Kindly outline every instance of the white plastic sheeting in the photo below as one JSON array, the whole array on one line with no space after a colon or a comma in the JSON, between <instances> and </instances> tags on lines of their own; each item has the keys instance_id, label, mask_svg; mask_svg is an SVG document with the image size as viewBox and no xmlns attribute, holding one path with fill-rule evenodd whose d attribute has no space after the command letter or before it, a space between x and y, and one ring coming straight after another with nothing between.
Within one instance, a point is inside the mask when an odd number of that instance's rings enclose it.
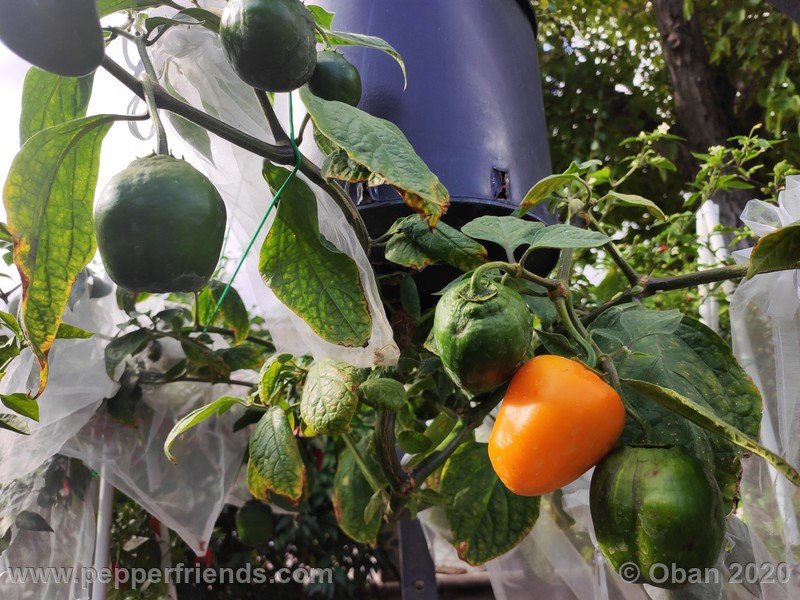
<instances>
[{"instance_id":1,"label":"white plastic sheeting","mask_svg":"<svg viewBox=\"0 0 800 600\"><path fill-rule=\"evenodd\" d=\"M321 358L334 357L360 367L395 364L400 354L380 299L374 274L367 257L341 210L327 194L312 186L317 196L320 231L336 248L352 257L357 265L373 322L372 337L365 348L343 348L323 340L296 314L282 304L257 273L259 250L269 228L262 230L235 284L247 305L264 318L278 351ZM226 60L217 35L202 27L174 27L153 46L154 63L162 84L181 98L245 132L264 141L272 140L253 90L238 79ZM209 135L184 121L178 121L178 132L195 150L205 170L224 198L229 214L230 232L225 254L236 261L256 230L271 199L271 194L261 174L263 162L261 158L213 135ZM288 130L288 116L286 95L277 95L276 110L281 121ZM295 124L298 129L304 115L302 103L295 98ZM225 0L207 0L199 3L203 7L222 9ZM310 149L314 143L309 130L302 148Z\"/></svg>"}]
</instances>

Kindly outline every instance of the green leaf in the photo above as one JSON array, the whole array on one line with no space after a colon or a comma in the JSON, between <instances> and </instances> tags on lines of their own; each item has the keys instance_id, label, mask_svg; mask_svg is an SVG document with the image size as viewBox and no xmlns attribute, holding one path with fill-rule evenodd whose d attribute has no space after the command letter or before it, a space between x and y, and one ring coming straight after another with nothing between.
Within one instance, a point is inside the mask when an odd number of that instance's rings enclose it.
<instances>
[{"instance_id":1,"label":"green leaf","mask_svg":"<svg viewBox=\"0 0 800 600\"><path fill-rule=\"evenodd\" d=\"M23 530L41 532L53 532L53 530L44 518L37 513L29 511L22 511L15 517L15 524L19 529Z\"/></svg>"},{"instance_id":2,"label":"green leaf","mask_svg":"<svg viewBox=\"0 0 800 600\"><path fill-rule=\"evenodd\" d=\"M453 534L453 543L461 559L473 565L478 565L503 554L517 545L533 528L539 513L539 498L518 496L509 491L500 481L491 466L486 445L470 441L459 447L444 466L441 478L440 493L449 499L449 504L444 508Z\"/></svg>"},{"instance_id":3,"label":"green leaf","mask_svg":"<svg viewBox=\"0 0 800 600\"><path fill-rule=\"evenodd\" d=\"M40 131L65 122L85 116L91 96L94 74L79 78L61 77L32 66L26 75L23 87L22 111L20 121L20 145L24 145L27 140Z\"/></svg>"},{"instance_id":4,"label":"green leaf","mask_svg":"<svg viewBox=\"0 0 800 600\"><path fill-rule=\"evenodd\" d=\"M530 208L539 204L547 199L556 192L575 183L580 183L581 179L578 176L570 174L556 174L544 178L535 184L525 195L520 205L520 208Z\"/></svg>"},{"instance_id":5,"label":"green leaf","mask_svg":"<svg viewBox=\"0 0 800 600\"><path fill-rule=\"evenodd\" d=\"M400 68L403 76L404 88L407 84L407 72L405 64L401 56L397 50L382 38L361 34L346 32L326 30L326 33L329 44L336 46L357 46L381 51L389 55L396 61ZM322 36L318 33L318 41L322 42Z\"/></svg>"},{"instance_id":6,"label":"green leaf","mask_svg":"<svg viewBox=\"0 0 800 600\"><path fill-rule=\"evenodd\" d=\"M355 456L349 448L345 448L339 455L336 473L334 477L332 497L335 516L338 524L344 533L357 542L374 545L377 541L377 536L380 529L383 511L377 510L370 520L366 520L367 508L375 492L360 470ZM366 438L359 443L359 448L369 467L379 469L367 449L369 438Z\"/></svg>"},{"instance_id":7,"label":"green leaf","mask_svg":"<svg viewBox=\"0 0 800 600\"><path fill-rule=\"evenodd\" d=\"M426 452L433 448L432 441L427 437L423 433L411 430L404 430L399 433L397 437L397 443L404 452L408 454L416 454Z\"/></svg>"},{"instance_id":8,"label":"green leaf","mask_svg":"<svg viewBox=\"0 0 800 600\"><path fill-rule=\"evenodd\" d=\"M751 254L747 275L750 279L759 274L796 267L800 265L800 223L784 227L759 239Z\"/></svg>"},{"instance_id":9,"label":"green leaf","mask_svg":"<svg viewBox=\"0 0 800 600\"><path fill-rule=\"evenodd\" d=\"M0 538L0 556L7 550L11 543L12 539L12 532L10 526Z\"/></svg>"},{"instance_id":10,"label":"green leaf","mask_svg":"<svg viewBox=\"0 0 800 600\"><path fill-rule=\"evenodd\" d=\"M388 378L375 378L364 381L359 387L359 392L365 403L373 408L378 409L397 410L402 407L405 402L406 393L403 384L396 380Z\"/></svg>"},{"instance_id":11,"label":"green leaf","mask_svg":"<svg viewBox=\"0 0 800 600\"><path fill-rule=\"evenodd\" d=\"M712 331L694 319L684 315L676 327L673 314L647 310L636 304L627 304L605 311L590 327L590 332L602 351L615 357L615 364L621 378L646 381L674 391L705 407L750 437L758 436L761 416L761 398L753 382L737 363L728 344ZM713 465L717 481L729 508L734 506L741 469L740 461L742 454L738 447L717 436L711 436L684 418L645 398L634 389L626 387L623 391L626 402L631 404L651 426L650 436L646 438L634 420L628 419L622 441L629 444L646 442L679 446ZM604 330L608 335L594 336L594 330Z\"/></svg>"},{"instance_id":12,"label":"green leaf","mask_svg":"<svg viewBox=\"0 0 800 600\"><path fill-rule=\"evenodd\" d=\"M401 304L403 308L412 318L417 319L421 318L421 304L418 289L414 280L410 275L406 275L400 280L399 287Z\"/></svg>"},{"instance_id":13,"label":"green leaf","mask_svg":"<svg viewBox=\"0 0 800 600\"><path fill-rule=\"evenodd\" d=\"M113 13L128 10L140 10L161 5L164 3L159 0L97 0L98 11L101 18Z\"/></svg>"},{"instance_id":14,"label":"green leaf","mask_svg":"<svg viewBox=\"0 0 800 600\"><path fill-rule=\"evenodd\" d=\"M495 243L503 247L509 257L513 257L514 252L519 246L528 245L531 241L535 231L544 227L542 223L530 221L511 216L481 216L468 223L461 228L462 232L473 238Z\"/></svg>"},{"instance_id":15,"label":"green leaf","mask_svg":"<svg viewBox=\"0 0 800 600\"><path fill-rule=\"evenodd\" d=\"M284 190L275 219L261 249L259 270L266 283L283 303L302 318L322 338L334 344L351 347L368 345L372 330L372 321L356 264L350 256L334 248L319 232L316 198L308 186L300 179L294 177ZM288 171L266 164L264 175L273 190L277 189L287 177Z\"/></svg>"},{"instance_id":16,"label":"green leaf","mask_svg":"<svg viewBox=\"0 0 800 600\"><path fill-rule=\"evenodd\" d=\"M271 407L264 414L251 435L249 446L249 458L247 474L248 486L254 498L264 501L269 501L269 493L276 494L287 499L290 503L297 504L301 499L307 476L306 467L302 459L299 448L285 413L279 407Z\"/></svg>"},{"instance_id":17,"label":"green leaf","mask_svg":"<svg viewBox=\"0 0 800 600\"><path fill-rule=\"evenodd\" d=\"M251 406L249 402L241 398L229 396L224 396L210 403L191 412L177 422L173 427L167 436L164 443L164 453L171 462L175 463L178 461L171 452L171 448L179 436L194 427L211 417L222 415L233 407L237 405L246 407Z\"/></svg>"},{"instance_id":18,"label":"green leaf","mask_svg":"<svg viewBox=\"0 0 800 600\"><path fill-rule=\"evenodd\" d=\"M241 344L248 338L250 325L249 315L243 301L237 291L232 286L228 291L215 317L214 324L221 324L233 331L235 344ZM198 294L198 317L202 325L212 325L209 320L226 287L221 281L213 280Z\"/></svg>"},{"instance_id":19,"label":"green leaf","mask_svg":"<svg viewBox=\"0 0 800 600\"><path fill-rule=\"evenodd\" d=\"M94 333L85 330L76 326L71 325L62 322L59 326L56 336L57 339L87 339L92 337Z\"/></svg>"},{"instance_id":20,"label":"green leaf","mask_svg":"<svg viewBox=\"0 0 800 600\"><path fill-rule=\"evenodd\" d=\"M426 263L445 262L463 271L470 271L486 261L488 254L483 246L466 235L442 222L438 222L433 228L429 227L428 222L413 215L398 220L392 227L397 231L387 244L386 253L388 259L412 267ZM395 241L398 237L406 238L402 241ZM422 261L416 257L426 257ZM405 260L406 264L399 262Z\"/></svg>"},{"instance_id":21,"label":"green leaf","mask_svg":"<svg viewBox=\"0 0 800 600\"><path fill-rule=\"evenodd\" d=\"M317 25L324 29L329 30L332 25L334 17L334 13L328 11L322 7L315 5L311 5L307 4L306 7L312 14Z\"/></svg>"},{"instance_id":22,"label":"green leaf","mask_svg":"<svg viewBox=\"0 0 800 600\"><path fill-rule=\"evenodd\" d=\"M5 429L23 435L29 435L30 431L26 422L21 418L15 415L3 413L4 414L0 414L0 429Z\"/></svg>"},{"instance_id":23,"label":"green leaf","mask_svg":"<svg viewBox=\"0 0 800 600\"><path fill-rule=\"evenodd\" d=\"M384 505L383 490L375 491L364 511L364 515L363 519L364 523L372 523L376 518L380 518Z\"/></svg>"},{"instance_id":24,"label":"green leaf","mask_svg":"<svg viewBox=\"0 0 800 600\"><path fill-rule=\"evenodd\" d=\"M18 321L13 315L7 312L0 310L0 319L12 332L17 338L22 339L24 336Z\"/></svg>"},{"instance_id":25,"label":"green leaf","mask_svg":"<svg viewBox=\"0 0 800 600\"><path fill-rule=\"evenodd\" d=\"M98 172L101 143L113 122L128 118L114 115L100 115L67 122L44 130L29 139L14 159L4 187L4 201L8 217L8 228L14 239L14 259L20 273L23 289L21 308L21 323L27 339L41 366L39 393L44 389L47 379L47 355L56 335L75 278L94 256L95 248L92 214L92 207Z\"/></svg>"},{"instance_id":26,"label":"green leaf","mask_svg":"<svg viewBox=\"0 0 800 600\"><path fill-rule=\"evenodd\" d=\"M645 381L624 379L621 383L630 387L669 410L685 418L704 429L720 436L743 449L759 456L771 464L796 486L800 486L800 473L779 455L762 446L755 440L719 417L714 412L674 391Z\"/></svg>"},{"instance_id":27,"label":"green leaf","mask_svg":"<svg viewBox=\"0 0 800 600\"><path fill-rule=\"evenodd\" d=\"M331 359L323 359L314 363L308 371L300 403L300 414L306 425L316 434L333 435L343 433L349 430L351 421L358 406L358 391L361 380L359 370L346 363Z\"/></svg>"},{"instance_id":28,"label":"green leaf","mask_svg":"<svg viewBox=\"0 0 800 600\"><path fill-rule=\"evenodd\" d=\"M625 206L639 207L643 208L654 217L663 221L667 219L665 213L653 202L641 196L628 194L624 194L613 191L609 191L599 202L608 202Z\"/></svg>"},{"instance_id":29,"label":"green leaf","mask_svg":"<svg viewBox=\"0 0 800 600\"><path fill-rule=\"evenodd\" d=\"M588 248L601 246L611 241L611 238L601 233L580 228L565 224L557 224L537 229L534 232L530 241L530 246L534 248Z\"/></svg>"},{"instance_id":30,"label":"green leaf","mask_svg":"<svg viewBox=\"0 0 800 600\"><path fill-rule=\"evenodd\" d=\"M139 329L116 338L106 346L104 354L106 371L109 377L113 379L117 367L129 356L136 355L144 349L150 340L150 333L144 329Z\"/></svg>"},{"instance_id":31,"label":"green leaf","mask_svg":"<svg viewBox=\"0 0 800 600\"><path fill-rule=\"evenodd\" d=\"M372 174L369 180L370 184L387 183L397 189L407 205L428 219L433 226L449 207L449 193L414 150L399 128L390 122L370 115L356 108L340 102L326 101L315 96L304 86L300 91L300 95L319 132L337 147L344 151L353 162L364 167Z\"/></svg>"},{"instance_id":32,"label":"green leaf","mask_svg":"<svg viewBox=\"0 0 800 600\"><path fill-rule=\"evenodd\" d=\"M9 409L18 414L38 422L40 417L39 406L37 400L29 396L25 393L17 393L13 394L5 395L0 394L0 401Z\"/></svg>"},{"instance_id":33,"label":"green leaf","mask_svg":"<svg viewBox=\"0 0 800 600\"><path fill-rule=\"evenodd\" d=\"M145 30L150 33L157 29L162 28L158 35L162 35L165 31L175 26L202 26L216 33L220 30L221 20L220 16L213 12L198 7L184 9L178 12L170 18L166 17L150 17L145 19L144 24ZM180 17L190 17L190 20Z\"/></svg>"},{"instance_id":34,"label":"green leaf","mask_svg":"<svg viewBox=\"0 0 800 600\"><path fill-rule=\"evenodd\" d=\"M265 363L260 370L258 391L261 402L265 405L269 406L273 396L278 388L278 384L283 374L290 370L292 366L293 356L290 354L279 354L271 356Z\"/></svg>"},{"instance_id":35,"label":"green leaf","mask_svg":"<svg viewBox=\"0 0 800 600\"><path fill-rule=\"evenodd\" d=\"M458 420L450 414L446 412L442 412L436 416L426 428L424 434L431 442L433 448L439 446L447 437L451 433L458 422Z\"/></svg>"},{"instance_id":36,"label":"green leaf","mask_svg":"<svg viewBox=\"0 0 800 600\"><path fill-rule=\"evenodd\" d=\"M396 264L419 271L438 262L436 259L428 255L417 245L402 233L397 233L390 238L385 248L385 256L387 260Z\"/></svg>"}]
</instances>

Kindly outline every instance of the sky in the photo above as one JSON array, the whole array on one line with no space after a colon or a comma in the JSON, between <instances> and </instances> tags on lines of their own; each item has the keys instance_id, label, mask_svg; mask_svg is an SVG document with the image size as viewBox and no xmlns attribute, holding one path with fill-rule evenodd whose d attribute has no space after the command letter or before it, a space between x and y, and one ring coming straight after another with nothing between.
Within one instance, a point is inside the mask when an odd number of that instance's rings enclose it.
<instances>
[{"instance_id":1,"label":"sky","mask_svg":"<svg viewBox=\"0 0 800 600\"><path fill-rule=\"evenodd\" d=\"M19 148L19 137L18 130L23 82L30 65L16 56L0 43L0 183L5 181L9 168ZM125 122L115 123L104 141L97 189L101 190L107 181L136 158L149 154L154 148L154 141L142 141L133 136ZM126 114L133 94L100 68L96 73L92 98L87 114L111 113ZM121 42L115 42L109 49L109 55L120 63L125 65ZM150 132L150 122L136 124L146 136ZM0 206L0 217L5 221L5 208ZM140 105L138 112L144 112L144 105Z\"/></svg>"}]
</instances>

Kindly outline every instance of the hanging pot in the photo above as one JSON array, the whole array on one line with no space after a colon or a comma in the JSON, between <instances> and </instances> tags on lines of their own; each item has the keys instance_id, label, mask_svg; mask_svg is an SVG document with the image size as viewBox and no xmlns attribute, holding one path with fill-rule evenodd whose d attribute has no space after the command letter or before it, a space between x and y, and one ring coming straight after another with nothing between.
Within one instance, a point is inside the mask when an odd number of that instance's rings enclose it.
<instances>
[{"instance_id":1,"label":"hanging pot","mask_svg":"<svg viewBox=\"0 0 800 600\"><path fill-rule=\"evenodd\" d=\"M551 168L537 52L536 25L532 9L525 0L406 0L402 2L376 2L372 0L322 0L318 3L335 14L334 29L383 37L399 51L408 69L408 84L405 90L401 71L390 57L374 50L352 47L342 48L345 55L360 71L364 85L360 109L395 123L451 193L451 206L443 221L456 228L481 215L508 215L534 183L552 173ZM358 184L349 188L373 238L382 235L396 219L412 213L390 186L371 188ZM453 273L434 266L416 276L418 286L425 291L438 290L452 279ZM532 256L528 266L540 273L548 272L555 262L555 253L544 251ZM554 219L541 205L527 217L552 224ZM492 257L505 258L501 248L488 244ZM381 256L371 257L379 267Z\"/></svg>"}]
</instances>

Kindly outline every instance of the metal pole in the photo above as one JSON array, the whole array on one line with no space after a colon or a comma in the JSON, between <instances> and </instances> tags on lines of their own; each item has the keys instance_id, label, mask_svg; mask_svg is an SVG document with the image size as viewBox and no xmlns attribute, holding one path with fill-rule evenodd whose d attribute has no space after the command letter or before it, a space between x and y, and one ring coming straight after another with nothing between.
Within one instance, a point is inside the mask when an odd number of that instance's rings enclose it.
<instances>
[{"instance_id":1,"label":"metal pole","mask_svg":"<svg viewBox=\"0 0 800 600\"><path fill-rule=\"evenodd\" d=\"M405 520L400 521L398 525L400 556L402 600L437 600L438 596L435 571L435 567L419 520Z\"/></svg>"},{"instance_id":2,"label":"metal pole","mask_svg":"<svg viewBox=\"0 0 800 600\"><path fill-rule=\"evenodd\" d=\"M105 477L105 465L102 466L101 472L98 501L98 507L94 561L94 568L97 573L109 567L109 552L114 489ZM96 578L92 585L92 591L91 596L92 600L107 600L107 584L100 581Z\"/></svg>"}]
</instances>

